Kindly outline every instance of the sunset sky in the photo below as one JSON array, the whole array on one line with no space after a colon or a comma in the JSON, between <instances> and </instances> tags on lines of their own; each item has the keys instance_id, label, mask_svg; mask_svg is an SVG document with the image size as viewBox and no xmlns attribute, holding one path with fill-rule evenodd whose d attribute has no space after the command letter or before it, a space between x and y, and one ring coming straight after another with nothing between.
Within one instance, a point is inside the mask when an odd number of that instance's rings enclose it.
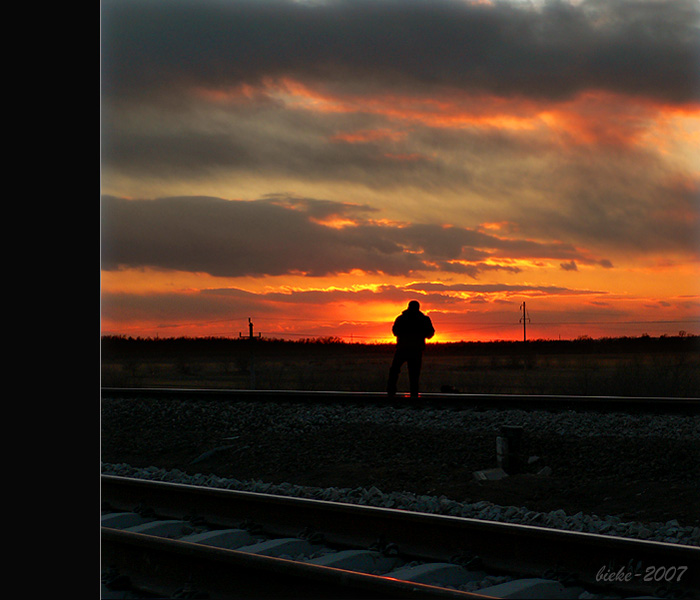
<instances>
[{"instance_id":1,"label":"sunset sky","mask_svg":"<svg viewBox=\"0 0 700 600\"><path fill-rule=\"evenodd\" d=\"M392 321L415 298L438 330L434 341L522 339L521 306L526 303L529 339L700 333L700 3L695 0L554 0L103 0L101 42L101 296L102 334L146 337L231 336L248 333L248 317L263 336L281 338L336 336L356 342L390 341Z\"/></svg>"}]
</instances>

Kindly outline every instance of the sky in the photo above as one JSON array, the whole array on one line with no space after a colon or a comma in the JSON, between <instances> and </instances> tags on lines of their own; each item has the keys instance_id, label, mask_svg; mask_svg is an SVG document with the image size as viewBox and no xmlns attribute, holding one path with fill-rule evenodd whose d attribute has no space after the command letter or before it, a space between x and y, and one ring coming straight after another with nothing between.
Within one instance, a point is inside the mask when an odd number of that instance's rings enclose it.
<instances>
[{"instance_id":1,"label":"sky","mask_svg":"<svg viewBox=\"0 0 700 600\"><path fill-rule=\"evenodd\" d=\"M350 342L390 342L392 320L415 298L435 324L435 342L524 339L523 318L528 339L700 334L700 2L695 0L101 0L101 249L101 328L103 335L154 337L247 336L250 317L256 334L274 338L338 337Z\"/></svg>"}]
</instances>

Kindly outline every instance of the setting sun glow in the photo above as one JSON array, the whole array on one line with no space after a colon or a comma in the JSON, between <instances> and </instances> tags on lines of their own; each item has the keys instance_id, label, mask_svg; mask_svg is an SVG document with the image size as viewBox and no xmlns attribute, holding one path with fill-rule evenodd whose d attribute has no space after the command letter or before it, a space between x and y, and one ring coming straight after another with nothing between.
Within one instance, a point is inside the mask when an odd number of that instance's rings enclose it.
<instances>
[{"instance_id":1,"label":"setting sun glow","mask_svg":"<svg viewBox=\"0 0 700 600\"><path fill-rule=\"evenodd\" d=\"M277 0L273 3L109 2L103 8L101 307L103 334L148 337L240 336L251 319L263 337L291 339L333 337L352 342L390 342L393 319L415 298L438 332L431 341L522 339L521 306L527 302L529 336L543 339L700 333L700 104L695 23L700 11L687 2L648 5L643 2L459 2L363 4Z\"/></svg>"}]
</instances>

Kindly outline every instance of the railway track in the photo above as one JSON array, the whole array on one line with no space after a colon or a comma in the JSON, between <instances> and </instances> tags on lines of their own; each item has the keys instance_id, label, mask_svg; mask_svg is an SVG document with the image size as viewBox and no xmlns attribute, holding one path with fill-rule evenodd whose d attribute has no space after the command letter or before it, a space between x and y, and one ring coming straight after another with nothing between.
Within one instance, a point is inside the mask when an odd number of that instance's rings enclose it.
<instances>
[{"instance_id":1,"label":"railway track","mask_svg":"<svg viewBox=\"0 0 700 600\"><path fill-rule=\"evenodd\" d=\"M349 392L327 391L202 389L164 388L116 388L106 387L101 389L102 397L172 398L223 401L336 404L385 406L404 406L411 405L423 408L450 408L455 409L474 408L486 410L493 409L504 409L600 412L648 413L700 415L700 398L596 396L534 395L440 393L424 393L418 401L400 395L390 401L384 392Z\"/></svg>"},{"instance_id":2,"label":"railway track","mask_svg":"<svg viewBox=\"0 0 700 600\"><path fill-rule=\"evenodd\" d=\"M147 597L227 599L246 598L581 598L608 597L697 598L700 587L700 548L397 510L108 476L101 476L101 491L103 504L101 534L103 598Z\"/></svg>"}]
</instances>

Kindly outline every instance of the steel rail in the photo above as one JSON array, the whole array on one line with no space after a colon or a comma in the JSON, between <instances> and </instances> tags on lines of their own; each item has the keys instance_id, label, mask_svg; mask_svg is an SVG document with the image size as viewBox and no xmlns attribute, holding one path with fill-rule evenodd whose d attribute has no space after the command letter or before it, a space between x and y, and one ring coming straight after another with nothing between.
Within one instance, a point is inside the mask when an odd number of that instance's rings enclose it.
<instances>
[{"instance_id":1,"label":"steel rail","mask_svg":"<svg viewBox=\"0 0 700 600\"><path fill-rule=\"evenodd\" d=\"M700 588L700 549L695 547L590 534L400 510L184 485L102 475L102 500L119 509L132 511L135 506L146 506L169 518L198 518L221 526L236 527L243 521L254 522L278 536L296 536L304 529L321 532L326 542L339 546L367 547L379 539L396 545L401 554L430 561L451 561L460 556L470 558L478 556L484 569L494 573L517 573L517 577L541 577L544 572L553 570L570 574L576 581L593 589L603 589L597 574L623 571L636 573L624 585L625 595L651 594L661 585L657 581L645 582L640 575L648 567L687 567L681 586L685 597L692 598ZM382 597L447 595L449 591L411 588L385 577L375 578L316 570L312 565L298 566L238 556L234 553L216 558L219 563L235 561L241 569L272 570L296 582L288 588L303 591L304 585L322 587L321 596L328 591L327 586ZM129 544L157 546L159 552L190 556L192 565L170 567L193 580L201 580L205 571L191 555L193 548L184 548L171 541L162 543L103 529L103 559L114 561L123 567ZM151 557L147 563L142 556L139 564L151 569L167 560ZM462 597L480 597L477 593L466 596L461 591Z\"/></svg>"},{"instance_id":2,"label":"steel rail","mask_svg":"<svg viewBox=\"0 0 700 600\"><path fill-rule=\"evenodd\" d=\"M102 397L142 398L146 397L230 401L257 401L301 403L331 403L353 405L392 406L413 406L425 408L452 408L504 409L603 412L624 412L666 414L700 414L700 398L666 397L589 396L577 395L479 394L449 393L423 393L417 401L401 394L392 399L382 392L275 390L248 390L201 388L144 388L102 387Z\"/></svg>"},{"instance_id":3,"label":"steel rail","mask_svg":"<svg viewBox=\"0 0 700 600\"><path fill-rule=\"evenodd\" d=\"M380 599L385 598L440 598L448 600L474 600L491 598L486 596L325 566L312 565L281 558L247 553L235 550L212 547L125 531L104 528L102 532L102 556L118 569L123 569L139 588L166 597L189 597L181 594L187 590L204 592L207 600L223 600L263 598L316 598L326 600L330 598Z\"/></svg>"}]
</instances>

